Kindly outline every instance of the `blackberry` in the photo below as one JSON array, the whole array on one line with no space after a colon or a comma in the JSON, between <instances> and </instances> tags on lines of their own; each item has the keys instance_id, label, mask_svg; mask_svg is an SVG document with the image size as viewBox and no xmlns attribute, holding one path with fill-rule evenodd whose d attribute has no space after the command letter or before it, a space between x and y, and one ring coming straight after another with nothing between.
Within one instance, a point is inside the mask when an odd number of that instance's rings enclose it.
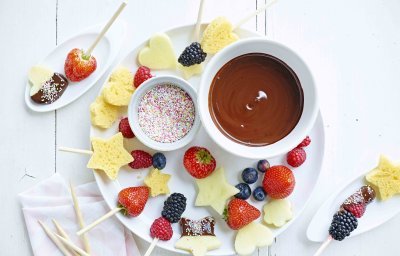
<instances>
[{"instance_id":1,"label":"blackberry","mask_svg":"<svg viewBox=\"0 0 400 256\"><path fill-rule=\"evenodd\" d=\"M345 210L336 213L333 217L333 219L331 225L329 229L329 233L332 237L334 239L340 241L349 236L351 232L357 228L358 224L357 218L351 213Z\"/></svg>"},{"instance_id":2,"label":"blackberry","mask_svg":"<svg viewBox=\"0 0 400 256\"><path fill-rule=\"evenodd\" d=\"M184 195L179 193L172 193L167 199L164 203L164 206L161 215L171 223L176 223L180 220L181 216L185 210L186 208L186 199Z\"/></svg>"},{"instance_id":3,"label":"blackberry","mask_svg":"<svg viewBox=\"0 0 400 256\"><path fill-rule=\"evenodd\" d=\"M184 50L178 59L178 62L184 66L188 67L193 65L202 63L205 59L207 55L202 49L200 44L198 42L194 42L184 49Z\"/></svg>"}]
</instances>

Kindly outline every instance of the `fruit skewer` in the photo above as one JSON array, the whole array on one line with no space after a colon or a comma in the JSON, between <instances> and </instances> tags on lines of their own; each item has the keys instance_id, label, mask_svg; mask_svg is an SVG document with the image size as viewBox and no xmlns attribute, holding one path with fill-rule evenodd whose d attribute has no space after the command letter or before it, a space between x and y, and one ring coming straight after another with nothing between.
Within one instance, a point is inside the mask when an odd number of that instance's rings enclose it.
<instances>
[{"instance_id":1,"label":"fruit skewer","mask_svg":"<svg viewBox=\"0 0 400 256\"><path fill-rule=\"evenodd\" d=\"M375 198L376 194L373 188L369 186L363 186L353 194L346 199L340 207L339 211L334 214L331 225L329 229L329 236L313 256L317 256L321 255L331 242L332 240L336 240L341 241L351 234L350 233L356 229L358 225L358 221L357 219L362 217L366 209L366 206L372 202Z\"/></svg>"},{"instance_id":2,"label":"fruit skewer","mask_svg":"<svg viewBox=\"0 0 400 256\"><path fill-rule=\"evenodd\" d=\"M97 63L96 59L92 54L93 51L103 37L127 4L127 1L123 1L117 10L110 19L99 34L94 41L86 51L76 48L72 49L68 54L65 61L64 67L64 71L66 76L70 81L74 82L78 82L88 77L95 71L97 67Z\"/></svg>"},{"instance_id":3,"label":"fruit skewer","mask_svg":"<svg viewBox=\"0 0 400 256\"><path fill-rule=\"evenodd\" d=\"M140 186L138 187L129 187L121 190L118 195L118 206L107 213L92 223L83 228L76 233L79 237L84 234L105 220L119 212L122 211L126 214L129 214L129 216L136 217L141 214L148 200L150 192L149 188L145 186Z\"/></svg>"},{"instance_id":4,"label":"fruit skewer","mask_svg":"<svg viewBox=\"0 0 400 256\"><path fill-rule=\"evenodd\" d=\"M163 209L161 213L162 217L157 218L153 223L150 228L150 235L153 239L151 243L144 256L149 256L155 247L159 240L167 241L172 238L173 232L171 224L176 223L180 220L182 215L186 208L186 198L183 194L177 193L172 193L167 199L164 203Z\"/></svg>"}]
</instances>

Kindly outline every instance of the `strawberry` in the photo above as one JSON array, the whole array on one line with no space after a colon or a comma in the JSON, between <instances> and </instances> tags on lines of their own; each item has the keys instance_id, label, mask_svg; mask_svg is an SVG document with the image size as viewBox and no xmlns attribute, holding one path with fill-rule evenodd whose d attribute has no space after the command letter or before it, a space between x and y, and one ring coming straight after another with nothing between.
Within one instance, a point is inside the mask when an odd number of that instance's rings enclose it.
<instances>
[{"instance_id":1,"label":"strawberry","mask_svg":"<svg viewBox=\"0 0 400 256\"><path fill-rule=\"evenodd\" d=\"M134 217L138 216L143 210L145 206L149 196L149 188L145 186L140 186L138 187L129 187L124 189L119 192L118 196L118 200L119 206L123 208L124 212L124 214L128 213L130 215Z\"/></svg>"},{"instance_id":2,"label":"strawberry","mask_svg":"<svg viewBox=\"0 0 400 256\"><path fill-rule=\"evenodd\" d=\"M225 218L229 227L232 229L237 230L243 227L258 218L261 214L259 210L244 200L235 198L236 199L233 199L229 202L228 207L224 214L226 215Z\"/></svg>"},{"instance_id":3,"label":"strawberry","mask_svg":"<svg viewBox=\"0 0 400 256\"><path fill-rule=\"evenodd\" d=\"M306 159L306 153L304 149L302 148L295 148L293 149L287 153L287 162L290 166L294 167L298 167L304 163Z\"/></svg>"},{"instance_id":4,"label":"strawberry","mask_svg":"<svg viewBox=\"0 0 400 256\"><path fill-rule=\"evenodd\" d=\"M153 77L153 76L151 73L149 68L145 66L140 66L142 67L139 67L135 74L134 79L134 85L136 88L140 86L143 82Z\"/></svg>"},{"instance_id":5,"label":"strawberry","mask_svg":"<svg viewBox=\"0 0 400 256\"><path fill-rule=\"evenodd\" d=\"M214 158L211 154L206 148L194 146L190 148L186 151L184 155L183 162L184 166L191 176L195 178L200 179L204 178L211 174L215 170L216 162Z\"/></svg>"},{"instance_id":6,"label":"strawberry","mask_svg":"<svg viewBox=\"0 0 400 256\"><path fill-rule=\"evenodd\" d=\"M350 212L357 218L361 218L363 215L366 209L366 207L365 203L354 203L350 204L345 204L344 203L343 208L349 212Z\"/></svg>"},{"instance_id":7,"label":"strawberry","mask_svg":"<svg viewBox=\"0 0 400 256\"><path fill-rule=\"evenodd\" d=\"M134 169L138 169L147 168L151 166L152 164L152 156L148 153L144 151L140 150L133 150L131 153L131 154L134 159L130 164L129 162L129 166Z\"/></svg>"},{"instance_id":8,"label":"strawberry","mask_svg":"<svg viewBox=\"0 0 400 256\"><path fill-rule=\"evenodd\" d=\"M67 56L64 66L64 70L66 77L70 80L74 82L78 82L86 78L92 74L96 70L97 66L96 60L93 56L89 56L85 55L83 50L75 48L70 51Z\"/></svg>"},{"instance_id":9,"label":"strawberry","mask_svg":"<svg viewBox=\"0 0 400 256\"><path fill-rule=\"evenodd\" d=\"M265 191L270 197L276 199L280 199L284 198L288 196L293 192L295 184L295 178L291 170L285 166L281 165L272 166L264 175L263 184L262 184Z\"/></svg>"},{"instance_id":10,"label":"strawberry","mask_svg":"<svg viewBox=\"0 0 400 256\"><path fill-rule=\"evenodd\" d=\"M311 140L309 136L305 136L307 137L296 147L298 148L307 147L311 142Z\"/></svg>"},{"instance_id":11,"label":"strawberry","mask_svg":"<svg viewBox=\"0 0 400 256\"><path fill-rule=\"evenodd\" d=\"M154 220L153 224L151 226L150 230L150 234L152 238L157 238L161 240L166 241L170 240L173 234L173 232L171 224L168 220L162 217L157 218L159 219Z\"/></svg>"},{"instance_id":12,"label":"strawberry","mask_svg":"<svg viewBox=\"0 0 400 256\"><path fill-rule=\"evenodd\" d=\"M126 117L122 119L121 120L119 124L119 132L121 132L123 136L123 137L128 138L134 138L135 136L129 124L128 118Z\"/></svg>"}]
</instances>

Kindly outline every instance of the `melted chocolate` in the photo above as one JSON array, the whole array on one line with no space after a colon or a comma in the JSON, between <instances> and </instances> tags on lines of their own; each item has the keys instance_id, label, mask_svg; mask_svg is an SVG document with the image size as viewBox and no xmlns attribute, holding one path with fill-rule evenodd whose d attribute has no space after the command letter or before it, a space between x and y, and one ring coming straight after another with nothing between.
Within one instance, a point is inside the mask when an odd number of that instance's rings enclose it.
<instances>
[{"instance_id":1,"label":"melted chocolate","mask_svg":"<svg viewBox=\"0 0 400 256\"><path fill-rule=\"evenodd\" d=\"M207 235L211 236L215 236L214 231L215 221L213 217L209 216L198 220L193 220L185 218L181 218L180 223L182 232L182 236L203 236Z\"/></svg>"},{"instance_id":2,"label":"melted chocolate","mask_svg":"<svg viewBox=\"0 0 400 256\"><path fill-rule=\"evenodd\" d=\"M35 102L39 104L50 104L59 99L64 92L68 85L68 81L63 75L58 73L54 73L51 79L42 84L42 88L35 94L31 96L31 99Z\"/></svg>"},{"instance_id":3,"label":"melted chocolate","mask_svg":"<svg viewBox=\"0 0 400 256\"><path fill-rule=\"evenodd\" d=\"M212 82L209 93L209 110L214 122L222 133L230 139L242 144L250 146L263 146L275 143L289 134L297 124L302 114L304 97L300 81L292 69L280 59L264 53L250 53L234 58L224 65L217 73Z\"/></svg>"}]
</instances>

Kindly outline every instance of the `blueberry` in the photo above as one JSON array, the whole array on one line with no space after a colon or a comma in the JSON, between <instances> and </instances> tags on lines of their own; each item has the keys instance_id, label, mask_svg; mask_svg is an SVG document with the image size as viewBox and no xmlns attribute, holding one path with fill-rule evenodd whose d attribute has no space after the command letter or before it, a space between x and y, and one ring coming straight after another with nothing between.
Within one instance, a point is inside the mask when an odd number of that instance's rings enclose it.
<instances>
[{"instance_id":1,"label":"blueberry","mask_svg":"<svg viewBox=\"0 0 400 256\"><path fill-rule=\"evenodd\" d=\"M249 185L245 183L240 183L235 186L235 187L241 191L235 195L235 197L241 199L245 200L249 198L251 194L251 189Z\"/></svg>"},{"instance_id":2,"label":"blueberry","mask_svg":"<svg viewBox=\"0 0 400 256\"><path fill-rule=\"evenodd\" d=\"M258 178L258 174L255 168L245 168L242 173L242 177L243 181L249 184L252 184L256 182Z\"/></svg>"},{"instance_id":3,"label":"blueberry","mask_svg":"<svg viewBox=\"0 0 400 256\"><path fill-rule=\"evenodd\" d=\"M164 168L166 165L166 159L165 154L157 152L159 153L155 153L152 158L152 163L153 167L160 170Z\"/></svg>"},{"instance_id":4,"label":"blueberry","mask_svg":"<svg viewBox=\"0 0 400 256\"><path fill-rule=\"evenodd\" d=\"M265 173L270 167L270 165L268 161L264 159L263 160L259 160L257 164L257 167L258 171L263 172L261 173Z\"/></svg>"},{"instance_id":5,"label":"blueberry","mask_svg":"<svg viewBox=\"0 0 400 256\"><path fill-rule=\"evenodd\" d=\"M253 195L254 199L258 201L262 201L264 200L266 196L266 192L264 191L263 187L260 186L255 189L254 188Z\"/></svg>"}]
</instances>

